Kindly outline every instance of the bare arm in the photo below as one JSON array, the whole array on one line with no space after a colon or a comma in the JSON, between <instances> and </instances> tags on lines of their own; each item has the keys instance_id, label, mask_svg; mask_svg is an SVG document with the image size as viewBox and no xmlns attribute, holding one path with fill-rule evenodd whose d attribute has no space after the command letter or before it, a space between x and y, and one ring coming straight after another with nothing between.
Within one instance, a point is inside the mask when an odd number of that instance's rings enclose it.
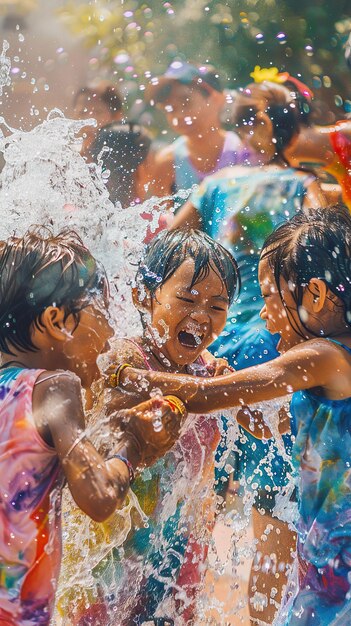
<instances>
[{"instance_id":1,"label":"bare arm","mask_svg":"<svg viewBox=\"0 0 351 626\"><path fill-rule=\"evenodd\" d=\"M224 376L208 379L199 379L189 376L133 370L128 368L123 371L121 378L123 387L129 389L136 385L140 388L140 381L149 381L147 389L140 389L140 392L146 395L154 388L159 388L162 392L175 394L185 402L189 410L196 412L206 412L259 402L287 395L299 390L323 387L326 394L335 399L351 395L350 380L350 366L343 356L342 350L325 340L316 339L298 345L273 361Z\"/></svg>"},{"instance_id":2,"label":"bare arm","mask_svg":"<svg viewBox=\"0 0 351 626\"><path fill-rule=\"evenodd\" d=\"M58 455L72 495L78 506L95 521L103 521L111 515L116 508L122 505L129 486L129 473L125 463L117 459L110 460L107 464L91 443L84 435L85 423L82 403L80 381L74 376L63 376L59 374L55 377L42 383L34 388L33 401L33 414L40 433L44 426L48 429L53 445ZM133 444L128 442L129 449Z\"/></svg>"},{"instance_id":3,"label":"bare arm","mask_svg":"<svg viewBox=\"0 0 351 626\"><path fill-rule=\"evenodd\" d=\"M171 195L174 182L174 166L173 153L168 146L167 148L163 149L156 153L155 157L154 157L149 179L150 179L148 196L155 196L162 197Z\"/></svg>"},{"instance_id":4,"label":"bare arm","mask_svg":"<svg viewBox=\"0 0 351 626\"><path fill-rule=\"evenodd\" d=\"M188 200L176 215L172 223L172 229L184 228L202 229L202 222L201 217L197 209L192 205L191 200Z\"/></svg>"}]
</instances>

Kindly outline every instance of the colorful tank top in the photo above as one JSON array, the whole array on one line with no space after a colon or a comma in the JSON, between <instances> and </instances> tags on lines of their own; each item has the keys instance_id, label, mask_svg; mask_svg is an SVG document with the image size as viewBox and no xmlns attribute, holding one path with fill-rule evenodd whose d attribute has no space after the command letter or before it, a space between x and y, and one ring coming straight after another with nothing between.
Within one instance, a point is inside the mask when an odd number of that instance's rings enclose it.
<instances>
[{"instance_id":1,"label":"colorful tank top","mask_svg":"<svg viewBox=\"0 0 351 626\"><path fill-rule=\"evenodd\" d=\"M60 509L60 496L62 485L60 466L56 452L43 441L36 428L32 412L32 394L35 383L42 370L32 370L10 367L0 371L0 624L10 626L28 626L49 625L53 610L56 584L59 574L61 550Z\"/></svg>"},{"instance_id":2,"label":"colorful tank top","mask_svg":"<svg viewBox=\"0 0 351 626\"><path fill-rule=\"evenodd\" d=\"M308 391L302 391L292 394L291 412L296 423L297 434L292 453L292 458L298 478L299 490L298 549L298 569L294 583L295 588L292 602L282 608L276 623L292 626L309 626L315 624L319 626L348 626L351 622L351 397L340 400L331 400ZM351 349L343 345L344 349L351 354Z\"/></svg>"},{"instance_id":3,"label":"colorful tank top","mask_svg":"<svg viewBox=\"0 0 351 626\"><path fill-rule=\"evenodd\" d=\"M223 149L219 157L217 165L212 171L206 172L201 171L195 168L190 159L186 137L182 136L176 139L173 144L175 180L173 191L176 195L174 199L175 209L177 212L186 199L176 193L181 190L189 190L195 185L200 184L205 178L226 167L239 164L254 165L256 162L256 158L252 151L244 145L236 133L227 130L225 138Z\"/></svg>"}]
</instances>

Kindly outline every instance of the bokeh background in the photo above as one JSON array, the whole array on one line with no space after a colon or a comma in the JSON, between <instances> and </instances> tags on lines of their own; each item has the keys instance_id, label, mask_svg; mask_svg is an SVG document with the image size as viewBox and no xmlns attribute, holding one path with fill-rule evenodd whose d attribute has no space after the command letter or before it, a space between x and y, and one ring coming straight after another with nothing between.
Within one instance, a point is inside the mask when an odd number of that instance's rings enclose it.
<instances>
[{"instance_id":1,"label":"bokeh background","mask_svg":"<svg viewBox=\"0 0 351 626\"><path fill-rule=\"evenodd\" d=\"M316 93L318 122L327 123L351 113L351 74L345 63L343 49L351 28L351 1L347 0L177 0L170 2L159 0L0 0L0 35L10 43L9 55L12 61L12 84L0 98L1 109L9 124L29 127L45 117L49 109L56 105L69 114L72 104L72 95L80 87L93 79L108 78L118 82L129 104L142 99L145 86L152 76L162 73L173 59L186 59L198 63L210 62L217 67L226 87L234 89L247 83L256 63L266 68L272 65L301 77Z\"/></svg>"}]
</instances>

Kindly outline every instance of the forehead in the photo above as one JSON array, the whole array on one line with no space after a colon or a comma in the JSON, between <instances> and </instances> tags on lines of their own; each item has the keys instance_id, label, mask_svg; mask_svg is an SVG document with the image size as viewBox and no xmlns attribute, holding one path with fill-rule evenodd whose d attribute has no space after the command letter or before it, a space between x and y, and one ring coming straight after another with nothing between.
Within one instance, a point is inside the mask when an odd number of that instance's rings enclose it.
<instances>
[{"instance_id":1,"label":"forehead","mask_svg":"<svg viewBox=\"0 0 351 626\"><path fill-rule=\"evenodd\" d=\"M195 266L194 260L190 258L184 261L175 271L171 277L164 284L164 286L169 284L169 286L189 288L193 281ZM223 281L219 276L217 272L212 269L212 267L209 267L209 273L205 278L201 278L199 282L195 283L199 289L204 289L208 292L213 292L217 295L223 291L226 291Z\"/></svg>"},{"instance_id":2,"label":"forehead","mask_svg":"<svg viewBox=\"0 0 351 626\"><path fill-rule=\"evenodd\" d=\"M269 262L270 261L266 258L259 260L258 272L258 276L260 285L268 285L275 286L275 282L274 275L270 266Z\"/></svg>"},{"instance_id":3,"label":"forehead","mask_svg":"<svg viewBox=\"0 0 351 626\"><path fill-rule=\"evenodd\" d=\"M260 95L252 93L247 93L243 92L238 95L235 100L234 106L234 110L245 108L245 109L249 107L257 110L262 111L266 109L268 105L268 100Z\"/></svg>"},{"instance_id":4,"label":"forehead","mask_svg":"<svg viewBox=\"0 0 351 626\"><path fill-rule=\"evenodd\" d=\"M164 102L168 102L170 103L175 102L179 100L189 99L193 99L197 95L202 95L199 89L195 85L191 84L188 85L175 81L174 84L167 85L169 90L165 99Z\"/></svg>"}]
</instances>

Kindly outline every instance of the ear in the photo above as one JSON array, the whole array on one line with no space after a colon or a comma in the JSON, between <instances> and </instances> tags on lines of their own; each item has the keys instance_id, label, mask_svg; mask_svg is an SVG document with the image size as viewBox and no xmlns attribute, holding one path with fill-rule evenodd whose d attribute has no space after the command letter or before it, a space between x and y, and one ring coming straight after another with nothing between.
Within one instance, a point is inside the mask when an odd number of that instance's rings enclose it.
<instances>
[{"instance_id":1,"label":"ear","mask_svg":"<svg viewBox=\"0 0 351 626\"><path fill-rule=\"evenodd\" d=\"M139 287L132 287L132 298L134 306L141 312L146 312L150 313L152 308L152 298L149 290L144 287L145 293L142 298L138 288Z\"/></svg>"},{"instance_id":2,"label":"ear","mask_svg":"<svg viewBox=\"0 0 351 626\"><path fill-rule=\"evenodd\" d=\"M308 295L309 299L309 308L315 313L319 313L323 308L326 302L327 295L328 289L326 285L322 280L315 278L310 280L307 290Z\"/></svg>"},{"instance_id":3,"label":"ear","mask_svg":"<svg viewBox=\"0 0 351 626\"><path fill-rule=\"evenodd\" d=\"M55 339L56 341L67 342L67 331L69 334L71 329L67 328L68 317L65 321L65 313L63 309L58 307L52 306L48 306L44 311L41 316L40 321L40 326L45 328L46 333L50 336L51 339Z\"/></svg>"}]
</instances>

